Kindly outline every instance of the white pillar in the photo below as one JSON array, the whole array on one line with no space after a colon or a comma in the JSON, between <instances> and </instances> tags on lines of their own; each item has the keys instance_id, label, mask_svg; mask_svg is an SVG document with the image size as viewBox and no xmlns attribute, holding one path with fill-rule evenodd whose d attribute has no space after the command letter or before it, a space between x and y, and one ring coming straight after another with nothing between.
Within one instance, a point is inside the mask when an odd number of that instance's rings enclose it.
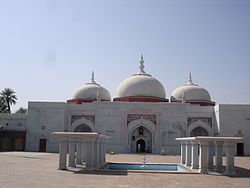
<instances>
[{"instance_id":1,"label":"white pillar","mask_svg":"<svg viewBox=\"0 0 250 188\"><path fill-rule=\"evenodd\" d=\"M71 167L75 167L75 156L76 146L76 142L72 140L70 140L69 143L69 151L68 166Z\"/></svg>"},{"instance_id":2,"label":"white pillar","mask_svg":"<svg viewBox=\"0 0 250 188\"><path fill-rule=\"evenodd\" d=\"M225 142L224 146L226 151L226 170L225 174L230 175L235 175L234 162L234 154L236 146L236 144L237 143L233 142L227 141L229 142Z\"/></svg>"},{"instance_id":3,"label":"white pillar","mask_svg":"<svg viewBox=\"0 0 250 188\"><path fill-rule=\"evenodd\" d=\"M101 164L100 158L101 154L100 148L101 142L101 138L97 138L96 143L96 165L98 168Z\"/></svg>"},{"instance_id":4,"label":"white pillar","mask_svg":"<svg viewBox=\"0 0 250 188\"><path fill-rule=\"evenodd\" d=\"M108 139L106 139L103 145L104 151L104 153L103 158L104 156L103 161L106 162L106 147Z\"/></svg>"},{"instance_id":5,"label":"white pillar","mask_svg":"<svg viewBox=\"0 0 250 188\"><path fill-rule=\"evenodd\" d=\"M87 141L83 140L82 147L82 152L81 159L82 163L86 163L86 148L87 150L86 142Z\"/></svg>"},{"instance_id":6,"label":"white pillar","mask_svg":"<svg viewBox=\"0 0 250 188\"><path fill-rule=\"evenodd\" d=\"M98 138L95 138L95 141L93 143L93 147L94 145L93 150L93 166L95 169L98 165L98 153L99 155L98 150L98 144L99 146L98 142Z\"/></svg>"},{"instance_id":7,"label":"white pillar","mask_svg":"<svg viewBox=\"0 0 250 188\"><path fill-rule=\"evenodd\" d=\"M99 159L99 164L102 166L104 162L103 160L104 150L103 146L104 140L104 138L102 138L100 139L99 148L100 152Z\"/></svg>"},{"instance_id":8,"label":"white pillar","mask_svg":"<svg viewBox=\"0 0 250 188\"><path fill-rule=\"evenodd\" d=\"M192 153L191 168L193 169L197 169L199 168L199 164L198 151L198 142L196 141L192 141Z\"/></svg>"},{"instance_id":9,"label":"white pillar","mask_svg":"<svg viewBox=\"0 0 250 188\"><path fill-rule=\"evenodd\" d=\"M82 144L79 140L77 143L76 150L76 164L82 164L81 160L82 148Z\"/></svg>"},{"instance_id":10,"label":"white pillar","mask_svg":"<svg viewBox=\"0 0 250 188\"><path fill-rule=\"evenodd\" d=\"M94 166L94 141L96 139L92 138L87 138L86 143L86 168L89 170L93 170Z\"/></svg>"},{"instance_id":11,"label":"white pillar","mask_svg":"<svg viewBox=\"0 0 250 188\"><path fill-rule=\"evenodd\" d=\"M66 165L67 155L67 148L68 144L67 140L60 140L59 147L59 169L61 170L65 170L67 169Z\"/></svg>"},{"instance_id":12,"label":"white pillar","mask_svg":"<svg viewBox=\"0 0 250 188\"><path fill-rule=\"evenodd\" d=\"M210 141L208 143L208 168L211 169L213 168L213 157L214 147L214 143Z\"/></svg>"},{"instance_id":13,"label":"white pillar","mask_svg":"<svg viewBox=\"0 0 250 188\"><path fill-rule=\"evenodd\" d=\"M215 141L215 171L220 172L222 172L223 168L222 170L222 152L223 142L221 141Z\"/></svg>"},{"instance_id":14,"label":"white pillar","mask_svg":"<svg viewBox=\"0 0 250 188\"><path fill-rule=\"evenodd\" d=\"M199 159L199 172L203 174L206 174L207 173L208 163L208 141L199 141L200 146Z\"/></svg>"},{"instance_id":15,"label":"white pillar","mask_svg":"<svg viewBox=\"0 0 250 188\"><path fill-rule=\"evenodd\" d=\"M191 166L191 141L185 141L186 143L186 164L185 162L186 166Z\"/></svg>"},{"instance_id":16,"label":"white pillar","mask_svg":"<svg viewBox=\"0 0 250 188\"><path fill-rule=\"evenodd\" d=\"M181 164L185 164L186 160L186 145L184 141L179 142L181 143Z\"/></svg>"}]
</instances>

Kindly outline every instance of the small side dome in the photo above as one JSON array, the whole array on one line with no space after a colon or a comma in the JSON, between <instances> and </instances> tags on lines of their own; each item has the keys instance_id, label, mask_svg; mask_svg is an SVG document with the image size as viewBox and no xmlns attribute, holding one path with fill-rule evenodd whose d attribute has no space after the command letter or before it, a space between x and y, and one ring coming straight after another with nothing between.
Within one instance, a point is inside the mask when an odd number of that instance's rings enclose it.
<instances>
[{"instance_id":1,"label":"small side dome","mask_svg":"<svg viewBox=\"0 0 250 188\"><path fill-rule=\"evenodd\" d=\"M91 82L83 85L78 88L77 88L72 97L72 99L67 101L69 103L80 104L84 102L103 101L109 101L111 100L111 96L108 90L104 88L99 84L94 81L94 74L92 71L92 75Z\"/></svg>"},{"instance_id":2,"label":"small side dome","mask_svg":"<svg viewBox=\"0 0 250 188\"><path fill-rule=\"evenodd\" d=\"M192 80L191 73L189 73L189 79L188 83L183 86L177 88L172 92L171 97L171 102L184 102L194 104L198 104L206 106L209 105L214 105L215 103L211 101L211 98L209 92L205 89L193 83Z\"/></svg>"},{"instance_id":3,"label":"small side dome","mask_svg":"<svg viewBox=\"0 0 250 188\"><path fill-rule=\"evenodd\" d=\"M165 90L162 84L155 78L148 74L144 71L144 63L143 56L141 56L140 65L140 71L136 74L133 75L123 81L122 81L117 90L117 98L114 98L114 101L118 101L131 102L135 101L136 102L164 102L168 101L166 98Z\"/></svg>"}]
</instances>

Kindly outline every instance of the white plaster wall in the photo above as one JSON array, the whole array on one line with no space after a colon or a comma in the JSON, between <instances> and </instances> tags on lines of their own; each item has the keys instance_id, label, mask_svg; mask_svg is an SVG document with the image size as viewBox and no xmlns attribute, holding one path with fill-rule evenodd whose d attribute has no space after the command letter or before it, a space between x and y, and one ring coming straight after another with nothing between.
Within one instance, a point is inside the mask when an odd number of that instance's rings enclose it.
<instances>
[{"instance_id":1,"label":"white plaster wall","mask_svg":"<svg viewBox=\"0 0 250 188\"><path fill-rule=\"evenodd\" d=\"M14 131L16 127L17 129L17 131L19 126L23 127L24 126L25 128L26 124L27 116L26 114L14 114L0 113L0 128L8 126L10 127L10 131L12 128ZM9 125L6 125L7 124Z\"/></svg>"},{"instance_id":2,"label":"white plaster wall","mask_svg":"<svg viewBox=\"0 0 250 188\"><path fill-rule=\"evenodd\" d=\"M245 155L250 155L250 105L230 105L220 104L222 105L218 105L217 110L219 111L217 111L219 118L219 122L220 136L242 136L244 139L244 149Z\"/></svg>"},{"instance_id":3,"label":"white plaster wall","mask_svg":"<svg viewBox=\"0 0 250 188\"><path fill-rule=\"evenodd\" d=\"M130 102L101 102L85 103L80 105L48 102L30 102L28 114L27 129L26 150L33 151L38 151L39 142L40 136L45 136L47 139L47 151L58 151L57 141L51 134L51 132L58 131L73 131L74 129L71 124L71 115L86 115L95 116L95 123L93 124L92 131L101 133L106 135L111 136L111 140L108 142L107 151L113 151L121 153L125 152L129 152L129 132L127 124L127 114L155 114L157 117L157 121L154 130L154 142L153 153L159 153L161 149L165 149L170 154L180 154L180 144L174 139L177 137L182 137L187 136L187 117L213 117L213 107L203 107L196 105L176 103L152 103ZM45 129L41 128L45 125Z\"/></svg>"},{"instance_id":4,"label":"white plaster wall","mask_svg":"<svg viewBox=\"0 0 250 188\"><path fill-rule=\"evenodd\" d=\"M180 153L179 142L175 141L176 137L186 136L187 124L187 117L195 117L199 116L206 117L213 117L213 107L202 107L197 105L174 103L152 103L130 102L96 102L92 103L87 103L79 105L74 105L72 104L68 105L68 119L69 121L72 115L95 115L95 123L93 131L101 133L112 137L108 144L107 151L124 152L129 152L129 146L127 120L127 114L157 114L157 121L155 131L154 149L153 153L159 153L161 149L166 149L168 153L176 154ZM68 126L68 130L73 130L70 128L71 124L70 121L67 122Z\"/></svg>"},{"instance_id":5,"label":"white plaster wall","mask_svg":"<svg viewBox=\"0 0 250 188\"><path fill-rule=\"evenodd\" d=\"M46 150L49 152L57 152L58 150L58 143L57 138L50 134L55 131L64 131L65 117L65 103L51 102L29 102L28 105L28 117L26 127L27 132L26 135L26 150L29 151L38 151L39 149L39 142L40 138L46 138L47 140L47 145Z\"/></svg>"}]
</instances>

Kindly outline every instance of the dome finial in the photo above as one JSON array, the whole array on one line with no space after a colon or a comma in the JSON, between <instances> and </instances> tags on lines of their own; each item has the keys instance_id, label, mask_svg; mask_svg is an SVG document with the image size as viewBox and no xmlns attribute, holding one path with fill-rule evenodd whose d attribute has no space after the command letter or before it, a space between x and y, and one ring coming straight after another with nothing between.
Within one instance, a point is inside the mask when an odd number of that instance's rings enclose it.
<instances>
[{"instance_id":1,"label":"dome finial","mask_svg":"<svg viewBox=\"0 0 250 188\"><path fill-rule=\"evenodd\" d=\"M189 82L192 83L192 75L190 71L189 74Z\"/></svg>"},{"instance_id":2,"label":"dome finial","mask_svg":"<svg viewBox=\"0 0 250 188\"><path fill-rule=\"evenodd\" d=\"M141 55L140 66L140 72L138 73L142 74L145 74L144 67L145 69L144 63L143 54Z\"/></svg>"},{"instance_id":3,"label":"dome finial","mask_svg":"<svg viewBox=\"0 0 250 188\"><path fill-rule=\"evenodd\" d=\"M187 85L194 85L194 83L192 81L192 76L191 72L189 72L188 81Z\"/></svg>"},{"instance_id":4,"label":"dome finial","mask_svg":"<svg viewBox=\"0 0 250 188\"><path fill-rule=\"evenodd\" d=\"M94 72L93 70L91 76L91 82L93 83L97 83L95 81Z\"/></svg>"}]
</instances>

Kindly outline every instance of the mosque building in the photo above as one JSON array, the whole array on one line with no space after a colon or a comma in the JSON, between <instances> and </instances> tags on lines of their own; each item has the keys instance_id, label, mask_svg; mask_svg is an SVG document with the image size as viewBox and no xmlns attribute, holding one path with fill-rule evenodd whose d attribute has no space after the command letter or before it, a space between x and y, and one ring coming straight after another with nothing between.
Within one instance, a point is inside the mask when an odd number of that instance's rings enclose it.
<instances>
[{"instance_id":1,"label":"mosque building","mask_svg":"<svg viewBox=\"0 0 250 188\"><path fill-rule=\"evenodd\" d=\"M28 102L28 112L26 115L6 114L0 114L0 151L13 150L17 150L49 152L58 152L58 140L51 133L57 131L88 132L97 132L111 137L107 147L107 151L119 153L135 153L139 152L148 153L159 153L163 150L170 154L180 154L180 143L174 139L178 137L201 136L240 136L244 138L244 143L237 143L237 151L234 151L239 155L250 155L250 105L217 104L212 100L208 91L204 88L194 83L190 72L188 82L182 86L176 88L167 100L165 89L161 82L145 71L143 57L141 55L139 71L125 79L118 87L116 97L112 99L109 91L95 81L93 72L91 81L78 87L72 97L66 102Z\"/></svg>"}]
</instances>

